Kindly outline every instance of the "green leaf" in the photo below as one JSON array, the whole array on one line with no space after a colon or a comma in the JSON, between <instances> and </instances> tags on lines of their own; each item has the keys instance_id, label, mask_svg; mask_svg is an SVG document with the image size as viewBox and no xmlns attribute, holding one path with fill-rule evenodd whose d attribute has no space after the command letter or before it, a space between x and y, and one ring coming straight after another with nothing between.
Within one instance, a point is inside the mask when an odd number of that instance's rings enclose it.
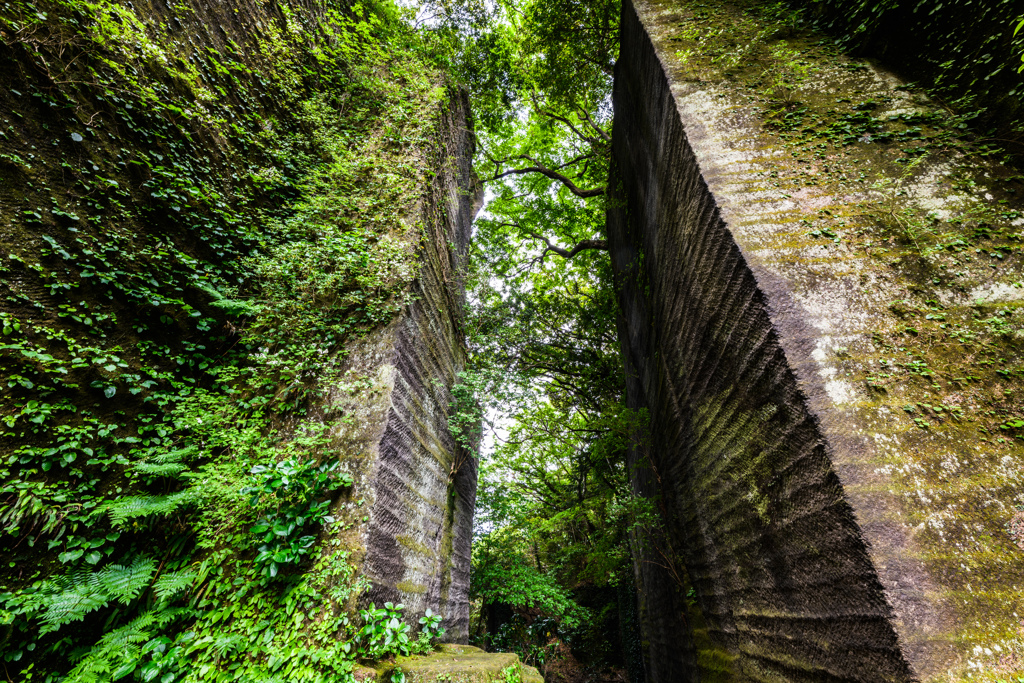
<instances>
[{"instance_id":1,"label":"green leaf","mask_svg":"<svg viewBox=\"0 0 1024 683\"><path fill-rule=\"evenodd\" d=\"M72 562L78 559L83 556L84 550L80 549L76 549L67 552L61 553L58 557L59 561L63 563L67 563Z\"/></svg>"},{"instance_id":2,"label":"green leaf","mask_svg":"<svg viewBox=\"0 0 1024 683\"><path fill-rule=\"evenodd\" d=\"M111 676L112 680L118 680L134 672L137 666L136 661L131 661L124 664L112 673Z\"/></svg>"},{"instance_id":3,"label":"green leaf","mask_svg":"<svg viewBox=\"0 0 1024 683\"><path fill-rule=\"evenodd\" d=\"M140 555L130 566L112 565L104 568L96 574L96 581L110 596L127 605L130 601L136 598L149 584L151 578L156 569L156 564L154 560Z\"/></svg>"}]
</instances>

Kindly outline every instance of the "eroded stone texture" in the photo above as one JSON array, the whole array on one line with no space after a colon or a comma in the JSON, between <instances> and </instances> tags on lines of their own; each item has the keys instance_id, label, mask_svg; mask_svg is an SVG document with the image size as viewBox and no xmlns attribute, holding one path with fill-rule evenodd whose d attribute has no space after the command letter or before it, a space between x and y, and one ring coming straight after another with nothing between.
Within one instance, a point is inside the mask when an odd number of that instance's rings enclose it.
<instances>
[{"instance_id":1,"label":"eroded stone texture","mask_svg":"<svg viewBox=\"0 0 1024 683\"><path fill-rule=\"evenodd\" d=\"M457 444L449 429L448 418L453 410L451 390L467 361L463 333L464 278L472 221L480 205L481 190L472 168L474 138L470 127L467 93L453 90L440 122L439 146L425 162L437 173L423 204L422 223L411 235L411 247L417 250L420 271L410 291L410 303L387 327L364 338L351 349L344 383L335 391L334 404L345 416L335 431L344 450L343 461L355 475L356 485L343 504L343 515L356 524L357 533L348 535L348 544L362 549L355 559L373 586L363 600L381 605L387 601L404 604L411 623L428 608L443 615L447 641L464 643L468 636L470 549L477 477L475 451Z\"/></svg>"},{"instance_id":2,"label":"eroded stone texture","mask_svg":"<svg viewBox=\"0 0 1024 683\"><path fill-rule=\"evenodd\" d=\"M1019 491L1020 446L983 440L970 417L917 424L900 404L930 399L977 410L980 398L951 381L918 387L913 377L880 388L864 377L878 373L886 342L907 326L891 302L918 297L965 309L987 291L1007 306L1022 271L1016 261L993 272L967 269L962 282L932 276L928 256L887 260L852 240L824 244L808 228L823 215L860 220L853 206L870 199L867 187L824 179L821 165L855 178L852 161L837 153L810 167L822 180L776 190L764 180L792 171L795 163L777 137L766 133L755 100L729 77L688 63L683 27L707 6L676 1L625 3L614 93L615 125L608 235L623 315L620 324L630 405L650 410L650 436L629 455L635 491L652 500L665 522L665 531L634 538L649 680L863 681L990 680L1020 670L1021 561L1007 529ZM949 176L949 159L927 154L908 184L916 190L891 197L900 209L943 211L953 202L936 180ZM866 67L862 81L844 87L842 75L822 67L811 75L806 96L869 96L900 85L892 76ZM697 49L707 55L733 33L708 29ZM908 343L890 354L919 350L927 362L940 352ZM692 586L697 606L688 612L685 594Z\"/></svg>"}]
</instances>

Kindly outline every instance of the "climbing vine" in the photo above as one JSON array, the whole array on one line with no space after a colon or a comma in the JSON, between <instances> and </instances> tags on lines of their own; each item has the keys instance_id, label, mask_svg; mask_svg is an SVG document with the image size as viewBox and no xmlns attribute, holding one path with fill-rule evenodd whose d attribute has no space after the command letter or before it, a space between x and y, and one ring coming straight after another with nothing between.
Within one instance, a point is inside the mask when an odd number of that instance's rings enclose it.
<instances>
[{"instance_id":1,"label":"climbing vine","mask_svg":"<svg viewBox=\"0 0 1024 683\"><path fill-rule=\"evenodd\" d=\"M2 69L12 75L0 137L0 276L11 286L0 301L1 438L8 446L0 463L0 536L12 552L0 578L0 649L5 670L26 680L256 680L280 675L292 680L350 680L355 658L385 654L353 647L376 613L354 618L354 602L366 586L353 567L344 534L358 521L345 499L355 483L321 421L327 385L344 364L346 342L389 320L408 300L425 163L446 91L431 64L430 50L389 2L356 4L342 12L325 4L226 7L217 21L183 2L162 10L98 1L16 1L0 6L0 37L7 46ZM427 648L439 632L436 615L404 646L411 651ZM180 34L203 35L219 22L222 32L198 48Z\"/></svg>"}]
</instances>

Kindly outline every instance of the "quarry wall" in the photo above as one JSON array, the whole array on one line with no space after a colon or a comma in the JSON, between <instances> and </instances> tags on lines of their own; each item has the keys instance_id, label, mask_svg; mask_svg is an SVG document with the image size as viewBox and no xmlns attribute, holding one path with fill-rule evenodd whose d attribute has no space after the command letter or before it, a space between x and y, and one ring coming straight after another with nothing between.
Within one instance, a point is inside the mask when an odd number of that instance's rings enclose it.
<instances>
[{"instance_id":1,"label":"quarry wall","mask_svg":"<svg viewBox=\"0 0 1024 683\"><path fill-rule=\"evenodd\" d=\"M360 452L371 501L365 533L366 561L363 569L373 585L366 598L380 604L388 601L404 603L413 614L427 609L445 615L446 641L466 643L468 637L470 552L477 477L475 444L459 444L448 427L448 418L456 408L451 391L466 363L467 355L463 334L465 293L464 282L471 226L483 195L472 169L474 140L466 123L470 117L468 97L457 92L442 117L441 136L443 143L436 158L440 165L424 208L428 227L420 242L421 262L419 274L411 289L412 303L385 329L358 341L346 369L374 379L375 385L367 394L357 393L354 400L337 395L334 404L351 406L345 414L360 415L354 423L342 423L338 436L350 453Z\"/></svg>"},{"instance_id":2,"label":"quarry wall","mask_svg":"<svg viewBox=\"0 0 1024 683\"><path fill-rule=\"evenodd\" d=\"M665 528L636 531L633 539L648 680L865 681L996 680L1020 669L1021 565L1015 525L1019 524L1021 446L1017 434L1021 283L1019 174L979 154L968 138L950 133L961 121L878 67L845 56L827 39L766 17L753 4L718 6L676 1L625 3L614 93L615 120L608 235L622 313L620 325L630 407L649 411L649 432L629 454L633 488L659 511Z\"/></svg>"},{"instance_id":3,"label":"quarry wall","mask_svg":"<svg viewBox=\"0 0 1024 683\"><path fill-rule=\"evenodd\" d=\"M145 665L153 654L140 645L162 638L208 679L288 675L290 681L349 675L356 652L341 649L358 622L355 611L371 602L401 601L411 624L428 609L443 615L449 641L464 641L467 635L469 550L476 477L473 444L458 444L448 429L453 385L465 363L462 311L469 230L482 193L470 166L475 144L467 97L422 61L402 19L332 3L157 2L14 2L0 10L0 323L0 377L0 544L6 548L0 583L0 649L10 676L26 668L79 679Z\"/></svg>"}]
</instances>

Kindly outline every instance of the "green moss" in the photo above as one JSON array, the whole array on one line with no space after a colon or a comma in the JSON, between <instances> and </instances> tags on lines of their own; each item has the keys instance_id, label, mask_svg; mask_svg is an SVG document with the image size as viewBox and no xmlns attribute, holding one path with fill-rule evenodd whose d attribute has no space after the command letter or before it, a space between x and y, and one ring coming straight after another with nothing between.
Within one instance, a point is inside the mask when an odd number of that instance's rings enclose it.
<instances>
[{"instance_id":1,"label":"green moss","mask_svg":"<svg viewBox=\"0 0 1024 683\"><path fill-rule=\"evenodd\" d=\"M873 522L907 530L913 544L890 551L874 550L880 566L919 560L937 584L931 598L951 615L947 631L929 636L954 644L963 660L943 675L958 680L992 680L1009 673L1024 651L1012 610L1022 608L1012 586L1020 586L1019 551L1004 529L1016 507L1024 503L1016 477L1023 462L1020 424L1024 357L1018 331L1024 323L1017 294L1024 278L1022 179L1013 168L993 162L1006 154L967 133L969 116L949 112L866 63L841 54L828 39L754 1L722 6L683 1L654 3L642 10L683 110L701 111L702 132L728 149L771 150L740 155L734 164L716 162L712 192L726 192L724 217L746 258L787 277L790 295L822 329L812 367L831 388L829 434L865 444L866 454L838 464L854 473L844 490L855 501L866 501ZM715 439L751 446L744 481L772 468L757 458L756 436L760 417L747 411ZM754 485L747 490L752 506L763 521L760 491ZM729 474L714 465L701 474L709 483ZM820 292L833 292L846 306L831 310ZM720 407L706 404L696 415L715 414ZM979 294L993 301L977 305Z\"/></svg>"},{"instance_id":2,"label":"green moss","mask_svg":"<svg viewBox=\"0 0 1024 683\"><path fill-rule=\"evenodd\" d=\"M407 535L396 535L395 540L402 545L412 551L427 557L432 557L433 553L429 548Z\"/></svg>"},{"instance_id":3,"label":"green moss","mask_svg":"<svg viewBox=\"0 0 1024 683\"><path fill-rule=\"evenodd\" d=\"M460 645L441 645L438 652L427 655L397 658L393 665L379 667L378 680L384 681L394 668L400 668L410 683L543 683L543 679L535 668L522 665L515 653L487 653L475 647Z\"/></svg>"},{"instance_id":4,"label":"green moss","mask_svg":"<svg viewBox=\"0 0 1024 683\"><path fill-rule=\"evenodd\" d=\"M420 584L416 584L411 582L403 581L396 584L396 588L404 593L411 594L425 594L427 590L426 586Z\"/></svg>"}]
</instances>

